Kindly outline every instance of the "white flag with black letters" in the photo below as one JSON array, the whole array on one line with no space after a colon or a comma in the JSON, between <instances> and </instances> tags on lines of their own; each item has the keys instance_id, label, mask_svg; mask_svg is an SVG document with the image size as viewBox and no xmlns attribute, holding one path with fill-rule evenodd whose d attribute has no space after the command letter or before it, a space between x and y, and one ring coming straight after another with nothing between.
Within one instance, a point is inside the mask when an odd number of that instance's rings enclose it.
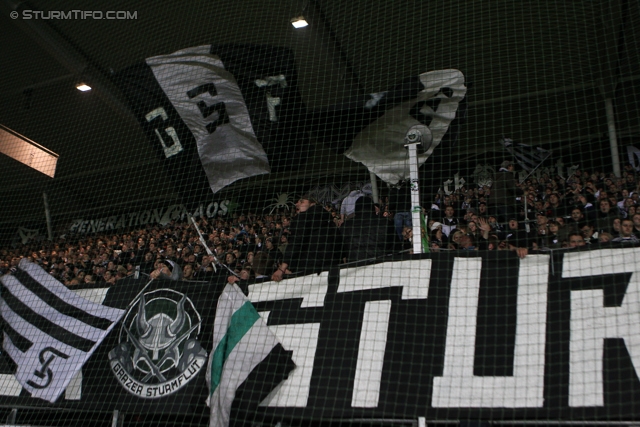
<instances>
[{"instance_id":1,"label":"white flag with black letters","mask_svg":"<svg viewBox=\"0 0 640 427\"><path fill-rule=\"evenodd\" d=\"M297 88L297 77L293 53L289 49L271 46L224 44L190 47L170 54L151 57L116 74L114 81L128 98L130 107L142 126L186 207L190 210L204 198L241 179L301 167L308 149L304 128L300 123L307 110Z\"/></svg>"},{"instance_id":2,"label":"white flag with black letters","mask_svg":"<svg viewBox=\"0 0 640 427\"><path fill-rule=\"evenodd\" d=\"M37 265L23 258L13 273L0 277L1 286L0 311L4 321L3 332L4 336L3 347L6 352L17 365L16 380L34 397L38 397L53 403L66 388L71 380L122 316L124 311L91 302L75 294Z\"/></svg>"}]
</instances>

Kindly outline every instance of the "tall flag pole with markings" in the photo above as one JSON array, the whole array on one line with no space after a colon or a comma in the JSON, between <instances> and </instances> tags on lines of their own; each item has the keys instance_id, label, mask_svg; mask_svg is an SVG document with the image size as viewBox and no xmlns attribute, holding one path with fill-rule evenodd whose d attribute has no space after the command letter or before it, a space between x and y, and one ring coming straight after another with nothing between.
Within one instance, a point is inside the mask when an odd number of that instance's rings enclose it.
<instances>
[{"instance_id":1,"label":"tall flag pole with markings","mask_svg":"<svg viewBox=\"0 0 640 427\"><path fill-rule=\"evenodd\" d=\"M108 307L93 303L75 294L37 265L23 258L13 273L0 277L1 287L0 312L4 321L3 330L4 337L3 347L6 352L17 365L16 380L33 396L53 403L66 388L72 379L123 315L123 310Z\"/></svg>"}]
</instances>

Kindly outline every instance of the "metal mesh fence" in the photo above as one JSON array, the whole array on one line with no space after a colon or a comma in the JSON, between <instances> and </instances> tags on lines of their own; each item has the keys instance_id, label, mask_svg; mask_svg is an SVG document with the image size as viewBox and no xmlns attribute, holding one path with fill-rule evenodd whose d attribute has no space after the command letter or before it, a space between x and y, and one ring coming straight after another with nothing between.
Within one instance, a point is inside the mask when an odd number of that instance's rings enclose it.
<instances>
[{"instance_id":1,"label":"metal mesh fence","mask_svg":"<svg viewBox=\"0 0 640 427\"><path fill-rule=\"evenodd\" d=\"M308 0L285 2L125 2L110 0L89 5L79 1L3 2L0 15L0 50L3 54L0 114L0 254L3 348L0 357L0 419L18 425L302 425L545 424L617 425L638 423L640 343L637 277L640 231L639 55L640 7L633 1L586 2L403 2Z\"/></svg>"}]
</instances>

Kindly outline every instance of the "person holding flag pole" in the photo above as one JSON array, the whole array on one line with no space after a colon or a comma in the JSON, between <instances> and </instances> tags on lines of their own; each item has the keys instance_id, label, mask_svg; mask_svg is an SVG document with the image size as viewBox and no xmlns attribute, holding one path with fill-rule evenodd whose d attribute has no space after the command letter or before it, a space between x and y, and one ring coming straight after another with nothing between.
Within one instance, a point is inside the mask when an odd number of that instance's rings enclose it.
<instances>
[{"instance_id":1,"label":"person holding flag pole","mask_svg":"<svg viewBox=\"0 0 640 427\"><path fill-rule=\"evenodd\" d=\"M513 157L515 162L519 164L527 174L520 181L521 183L526 181L551 155L551 151L543 149L539 147L535 147L519 143L515 143L512 139L508 138L503 135L501 142L507 152L509 152ZM525 225L528 233L530 231L529 226L530 219L527 217L528 205L527 207L528 202L525 195ZM507 162L513 165L513 162ZM505 163L503 162L503 168Z\"/></svg>"}]
</instances>

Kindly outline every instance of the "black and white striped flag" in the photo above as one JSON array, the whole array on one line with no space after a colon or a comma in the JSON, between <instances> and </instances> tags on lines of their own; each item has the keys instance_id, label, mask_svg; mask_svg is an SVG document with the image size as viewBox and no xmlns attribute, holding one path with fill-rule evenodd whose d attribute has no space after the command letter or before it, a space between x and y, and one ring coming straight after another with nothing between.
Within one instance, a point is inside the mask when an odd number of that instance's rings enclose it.
<instances>
[{"instance_id":1,"label":"black and white striped flag","mask_svg":"<svg viewBox=\"0 0 640 427\"><path fill-rule=\"evenodd\" d=\"M526 144L514 143L510 138L503 138L501 142L507 151L513 155L519 166L529 173L533 171L537 168L551 155L551 151L543 149L539 147L534 147Z\"/></svg>"},{"instance_id":2,"label":"black and white striped flag","mask_svg":"<svg viewBox=\"0 0 640 427\"><path fill-rule=\"evenodd\" d=\"M89 301L75 294L37 265L23 259L13 274L7 274L0 278L0 312L4 320L3 331L4 337L3 348L17 365L16 380L34 397L38 397L53 403L66 388L71 380L122 316L125 311L100 305Z\"/></svg>"}]
</instances>

